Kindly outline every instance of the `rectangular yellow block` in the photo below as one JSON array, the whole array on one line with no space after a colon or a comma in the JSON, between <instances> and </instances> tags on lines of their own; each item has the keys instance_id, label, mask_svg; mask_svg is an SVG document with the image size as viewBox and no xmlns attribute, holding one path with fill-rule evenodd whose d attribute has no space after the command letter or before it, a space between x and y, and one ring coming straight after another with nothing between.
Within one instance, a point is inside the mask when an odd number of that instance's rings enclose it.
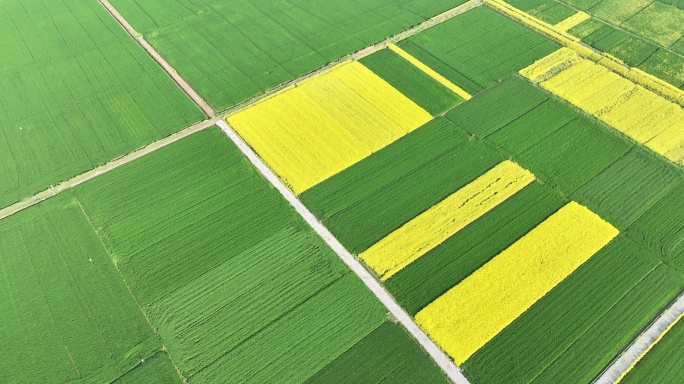
<instances>
[{"instance_id":1,"label":"rectangular yellow block","mask_svg":"<svg viewBox=\"0 0 684 384\"><path fill-rule=\"evenodd\" d=\"M617 236L618 230L585 207L572 202L562 208L486 264L426 307L416 315L415 320L438 345L454 359L457 364L461 364L482 347L582 264Z\"/></svg>"},{"instance_id":2,"label":"rectangular yellow block","mask_svg":"<svg viewBox=\"0 0 684 384\"><path fill-rule=\"evenodd\" d=\"M414 261L516 193L535 180L534 175L511 161L507 160L499 164L478 178L399 228L358 256L377 273L383 281L389 278Z\"/></svg>"},{"instance_id":3,"label":"rectangular yellow block","mask_svg":"<svg viewBox=\"0 0 684 384\"><path fill-rule=\"evenodd\" d=\"M431 115L360 63L350 62L305 81L297 86L231 115L226 120L233 128L258 154L277 175L297 194L313 186L368 156L430 120Z\"/></svg>"},{"instance_id":4,"label":"rectangular yellow block","mask_svg":"<svg viewBox=\"0 0 684 384\"><path fill-rule=\"evenodd\" d=\"M558 23L554 26L557 30L562 31L567 31L572 28L591 18L591 16L585 12L579 11L578 12L562 21Z\"/></svg>"},{"instance_id":5,"label":"rectangular yellow block","mask_svg":"<svg viewBox=\"0 0 684 384\"><path fill-rule=\"evenodd\" d=\"M394 44L389 44L388 48L396 53L435 80L465 100L469 100L472 96L464 90L441 75L404 50Z\"/></svg>"}]
</instances>

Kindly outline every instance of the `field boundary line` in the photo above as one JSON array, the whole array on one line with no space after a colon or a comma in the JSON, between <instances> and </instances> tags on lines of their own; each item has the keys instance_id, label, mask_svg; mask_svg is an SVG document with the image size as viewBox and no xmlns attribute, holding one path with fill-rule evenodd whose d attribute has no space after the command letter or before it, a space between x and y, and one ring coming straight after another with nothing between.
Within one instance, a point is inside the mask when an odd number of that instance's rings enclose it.
<instances>
[{"instance_id":1,"label":"field boundary line","mask_svg":"<svg viewBox=\"0 0 684 384\"><path fill-rule=\"evenodd\" d=\"M484 5L548 39L568 48L574 51L582 57L591 60L628 80L649 90L666 99L684 107L684 91L657 77L649 74L638 68L629 66L613 56L597 50L585 44L578 38L558 29L553 26L526 13L501 0L483 0Z\"/></svg>"},{"instance_id":2,"label":"field boundary line","mask_svg":"<svg viewBox=\"0 0 684 384\"><path fill-rule=\"evenodd\" d=\"M417 325L408 314L367 270L363 266L306 207L275 174L225 121L222 120L216 123L234 143L266 180L271 183L307 223L332 249L338 256L362 281L389 311L394 318L405 327L453 383L460 384L468 384L469 382L453 362Z\"/></svg>"},{"instance_id":3,"label":"field boundary line","mask_svg":"<svg viewBox=\"0 0 684 384\"><path fill-rule=\"evenodd\" d=\"M203 112L208 117L212 117L217 113L195 90L184 78L180 76L177 72L166 60L151 44L146 41L142 34L138 33L126 19L117 11L115 7L110 4L108 0L98 0L105 8L125 30L162 68L172 79Z\"/></svg>"},{"instance_id":4,"label":"field boundary line","mask_svg":"<svg viewBox=\"0 0 684 384\"><path fill-rule=\"evenodd\" d=\"M64 181L30 197L1 209L0 210L0 220L10 216L22 210L39 203L64 191L128 163L154 151L199 131L215 125L219 119L209 119L185 128L164 138L158 140L94 168Z\"/></svg>"},{"instance_id":5,"label":"field boundary line","mask_svg":"<svg viewBox=\"0 0 684 384\"><path fill-rule=\"evenodd\" d=\"M629 346L626 350L606 368L594 382L597 384L605 384L618 383L665 335L684 315L684 293L681 293L678 298L651 323Z\"/></svg>"}]
</instances>

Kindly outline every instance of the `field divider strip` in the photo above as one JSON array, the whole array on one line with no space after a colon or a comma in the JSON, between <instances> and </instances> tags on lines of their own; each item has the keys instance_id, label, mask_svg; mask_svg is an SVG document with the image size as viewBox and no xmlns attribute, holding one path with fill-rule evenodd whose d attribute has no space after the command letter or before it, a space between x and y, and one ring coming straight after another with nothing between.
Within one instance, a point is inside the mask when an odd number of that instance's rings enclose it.
<instances>
[{"instance_id":1,"label":"field divider strip","mask_svg":"<svg viewBox=\"0 0 684 384\"><path fill-rule=\"evenodd\" d=\"M281 194L295 209L301 216L328 245L349 268L353 271L389 311L396 320L404 326L443 371L453 383L462 384L470 383L453 362L415 323L408 314L365 268L333 235L308 209L275 174L225 121L222 120L216 123L235 144L243 154L254 166Z\"/></svg>"},{"instance_id":2,"label":"field divider strip","mask_svg":"<svg viewBox=\"0 0 684 384\"><path fill-rule=\"evenodd\" d=\"M628 66L620 60L609 54L604 53L585 44L578 38L522 11L501 0L483 0L485 6L509 18L554 42L571 49L584 58L591 60L617 74L679 105L684 107L684 91L665 81L647 73L638 68Z\"/></svg>"},{"instance_id":3,"label":"field divider strip","mask_svg":"<svg viewBox=\"0 0 684 384\"><path fill-rule=\"evenodd\" d=\"M108 0L98 0L124 29L162 68L187 95L203 112L207 117L211 117L215 115L216 111L205 101L185 79L180 76L177 72L155 48L145 40L145 38L133 28L131 24L117 11L115 7L110 4Z\"/></svg>"},{"instance_id":4,"label":"field divider strip","mask_svg":"<svg viewBox=\"0 0 684 384\"><path fill-rule=\"evenodd\" d=\"M618 383L665 335L684 315L684 293L681 293L679 297L646 329L632 342L626 350L606 368L594 382L597 384L605 384Z\"/></svg>"},{"instance_id":5,"label":"field divider strip","mask_svg":"<svg viewBox=\"0 0 684 384\"><path fill-rule=\"evenodd\" d=\"M403 58L417 68L447 88L466 101L472 98L472 96L460 87L453 83L437 72L401 48L394 44L389 44L388 48Z\"/></svg>"},{"instance_id":6,"label":"field divider strip","mask_svg":"<svg viewBox=\"0 0 684 384\"><path fill-rule=\"evenodd\" d=\"M19 202L0 209L0 220L12 215L22 210L39 203L64 191L128 163L190 135L215 125L219 119L208 119L177 132L108 162L62 182Z\"/></svg>"}]
</instances>

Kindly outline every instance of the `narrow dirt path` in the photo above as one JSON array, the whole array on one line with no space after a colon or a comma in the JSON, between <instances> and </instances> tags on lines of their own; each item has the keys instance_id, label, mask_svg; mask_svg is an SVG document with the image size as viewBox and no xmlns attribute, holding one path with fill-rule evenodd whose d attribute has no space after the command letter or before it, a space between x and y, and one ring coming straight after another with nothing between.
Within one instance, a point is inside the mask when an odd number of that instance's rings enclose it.
<instances>
[{"instance_id":1,"label":"narrow dirt path","mask_svg":"<svg viewBox=\"0 0 684 384\"><path fill-rule=\"evenodd\" d=\"M335 252L342 261L354 272L383 304L397 321L402 324L426 351L452 382L458 384L469 384L467 380L453 362L415 323L408 314L367 270L363 266L333 235L296 197L245 142L238 136L226 122L221 120L217 124L237 146L243 154L253 165L281 194L296 210L302 217Z\"/></svg>"},{"instance_id":2,"label":"narrow dirt path","mask_svg":"<svg viewBox=\"0 0 684 384\"><path fill-rule=\"evenodd\" d=\"M215 125L218 119L209 119L186 128L167 137L152 143L86 172L69 179L47 189L31 197L4 208L0 209L0 220L12 215L31 206L58 194L63 191L76 186L82 183L130 162L156 150L181 139L191 134L209 127Z\"/></svg>"},{"instance_id":3,"label":"narrow dirt path","mask_svg":"<svg viewBox=\"0 0 684 384\"><path fill-rule=\"evenodd\" d=\"M108 0L99 0L100 2L117 21L139 44L164 70L191 99L205 114L208 118L215 115L215 111L175 70L166 60L163 56L156 51L144 38L141 34L136 31L114 7L110 4Z\"/></svg>"},{"instance_id":4,"label":"narrow dirt path","mask_svg":"<svg viewBox=\"0 0 684 384\"><path fill-rule=\"evenodd\" d=\"M595 381L596 384L607 384L614 383L638 361L657 342L659 338L684 312L684 293L678 297L678 299L666 310L618 357Z\"/></svg>"}]
</instances>

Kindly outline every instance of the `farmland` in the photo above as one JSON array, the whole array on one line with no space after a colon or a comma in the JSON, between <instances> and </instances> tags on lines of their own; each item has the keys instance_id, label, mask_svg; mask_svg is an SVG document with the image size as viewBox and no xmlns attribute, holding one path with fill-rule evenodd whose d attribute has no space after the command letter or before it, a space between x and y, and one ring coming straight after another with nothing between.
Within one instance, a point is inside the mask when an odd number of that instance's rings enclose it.
<instances>
[{"instance_id":1,"label":"farmland","mask_svg":"<svg viewBox=\"0 0 684 384\"><path fill-rule=\"evenodd\" d=\"M655 224L656 217L668 216L678 221L680 209L674 201L683 180L679 168L651 151L648 141L611 122L610 117L644 131L643 119L629 124L628 108L621 106L637 89L651 101L662 102L663 112L649 124L676 124L678 117L666 118L668 113L678 113L673 103L567 48L562 48L481 6L360 60L362 64L432 115L445 114L388 141L366 155L349 161L303 188L295 188L251 132L272 130L271 116L291 128L279 130L294 138L298 117L282 106L241 120L240 111L226 120L250 144L348 250L356 254L413 317L417 323L475 382L587 382L602 371L620 351L684 286L681 272L678 225L668 220ZM544 14L571 29L589 19L587 14L565 21L577 13L560 6ZM357 114L352 106L342 106L334 111L340 122ZM584 290L603 293L578 303L574 295ZM293 91L288 90L263 102L275 105ZM291 158L310 155L294 145ZM674 150L655 151L675 162ZM645 149L623 135L647 144ZM656 128L652 138L667 129ZM493 66L482 72L484 61ZM516 50L499 49L519 44ZM668 139L679 129L671 128ZM601 122L586 116L593 113ZM415 86L405 85L410 78Z\"/></svg>"},{"instance_id":2,"label":"farmland","mask_svg":"<svg viewBox=\"0 0 684 384\"><path fill-rule=\"evenodd\" d=\"M96 2L53 2L8 0L0 3L0 45L3 53L0 59L2 102L0 108L0 207L4 207L139 147L170 134L202 119L203 115L176 85L156 64Z\"/></svg>"},{"instance_id":3,"label":"farmland","mask_svg":"<svg viewBox=\"0 0 684 384\"><path fill-rule=\"evenodd\" d=\"M0 3L1 88L8 102L0 104L0 181L6 190L0 194L0 296L5 309L0 338L8 353L0 363L0 377L11 383L233 383L587 383L622 374L622 382L680 382L682 324L673 321L684 302L684 81L682 51L684 3L672 0L444 0L304 1L242 0L52 2L11 0Z\"/></svg>"},{"instance_id":4,"label":"farmland","mask_svg":"<svg viewBox=\"0 0 684 384\"><path fill-rule=\"evenodd\" d=\"M154 0L115 0L111 2L123 16L159 50L179 72L214 108L223 109L248 99L372 44L465 2L465 0L401 0L358 2L347 0L332 2L279 2L268 0L251 1L245 0L232 1L227 4L217 0L205 0L189 2Z\"/></svg>"},{"instance_id":5,"label":"farmland","mask_svg":"<svg viewBox=\"0 0 684 384\"><path fill-rule=\"evenodd\" d=\"M684 6L681 2L664 0L651 1L637 0L622 1L606 0L508 0L509 4L580 39L585 43L596 49L614 56L630 66L638 68L680 88L684 87L684 46L683 42L684 32L681 27L684 23ZM579 12L582 16L574 22L564 26L565 21L577 16Z\"/></svg>"}]
</instances>

